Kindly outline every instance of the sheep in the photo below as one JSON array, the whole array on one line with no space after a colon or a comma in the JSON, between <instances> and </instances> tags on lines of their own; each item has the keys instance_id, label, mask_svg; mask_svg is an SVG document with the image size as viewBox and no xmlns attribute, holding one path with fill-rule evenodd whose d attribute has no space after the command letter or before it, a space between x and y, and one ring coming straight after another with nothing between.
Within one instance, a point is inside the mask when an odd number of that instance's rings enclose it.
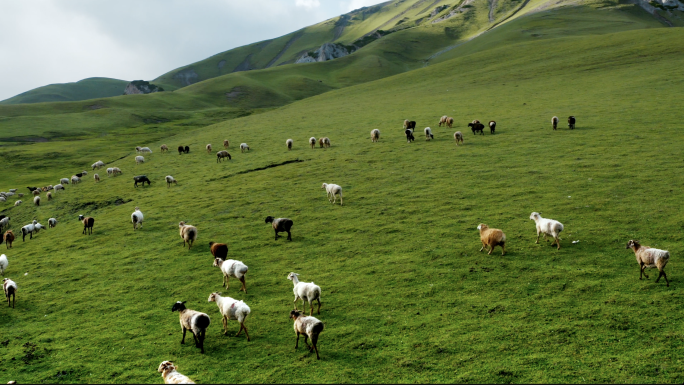
<instances>
[{"instance_id":1,"label":"sheep","mask_svg":"<svg viewBox=\"0 0 684 385\"><path fill-rule=\"evenodd\" d=\"M380 130L376 129L373 129L371 132L371 138L372 142L378 142L380 137Z\"/></svg>"},{"instance_id":2,"label":"sheep","mask_svg":"<svg viewBox=\"0 0 684 385\"><path fill-rule=\"evenodd\" d=\"M184 153L184 147L182 146L178 146L178 150L177 148L179 155L180 155Z\"/></svg>"},{"instance_id":3,"label":"sheep","mask_svg":"<svg viewBox=\"0 0 684 385\"><path fill-rule=\"evenodd\" d=\"M3 289L8 303L8 307L10 306L15 309L16 299L16 293L18 289L17 284L9 278L3 278ZM12 299L10 302L10 298Z\"/></svg>"},{"instance_id":4,"label":"sheep","mask_svg":"<svg viewBox=\"0 0 684 385\"><path fill-rule=\"evenodd\" d=\"M445 126L447 123L447 118L449 118L445 115L440 118L438 126L441 127L443 123Z\"/></svg>"},{"instance_id":5,"label":"sheep","mask_svg":"<svg viewBox=\"0 0 684 385\"><path fill-rule=\"evenodd\" d=\"M189 251L192 245L196 240L198 235L198 231L196 227L191 225L187 225L182 220L179 224L179 228L180 236L184 241L183 248L187 242L188 246Z\"/></svg>"},{"instance_id":6,"label":"sheep","mask_svg":"<svg viewBox=\"0 0 684 385\"><path fill-rule=\"evenodd\" d=\"M0 197L0 202L6 202L6 198L1 196Z\"/></svg>"},{"instance_id":7,"label":"sheep","mask_svg":"<svg viewBox=\"0 0 684 385\"><path fill-rule=\"evenodd\" d=\"M316 139L315 137L311 137L309 140L309 142L311 149L315 149L315 145L317 140Z\"/></svg>"},{"instance_id":8,"label":"sheep","mask_svg":"<svg viewBox=\"0 0 684 385\"><path fill-rule=\"evenodd\" d=\"M325 148L329 148L331 146L330 139L328 137L324 137L326 138L323 138L323 143Z\"/></svg>"},{"instance_id":9,"label":"sheep","mask_svg":"<svg viewBox=\"0 0 684 385\"><path fill-rule=\"evenodd\" d=\"M455 120L451 117L448 117L446 123L447 127L452 128L454 121Z\"/></svg>"},{"instance_id":10,"label":"sheep","mask_svg":"<svg viewBox=\"0 0 684 385\"><path fill-rule=\"evenodd\" d=\"M52 192L47 192L46 196L47 196L48 201L51 201L53 198Z\"/></svg>"},{"instance_id":11,"label":"sheep","mask_svg":"<svg viewBox=\"0 0 684 385\"><path fill-rule=\"evenodd\" d=\"M79 215L79 220L84 224L84 228L82 234L86 234L89 230L89 234L92 235L94 224L95 219L91 217L84 217L83 215Z\"/></svg>"},{"instance_id":12,"label":"sheep","mask_svg":"<svg viewBox=\"0 0 684 385\"><path fill-rule=\"evenodd\" d=\"M106 170L108 177L111 177L113 173L113 168L107 168Z\"/></svg>"},{"instance_id":13,"label":"sheep","mask_svg":"<svg viewBox=\"0 0 684 385\"><path fill-rule=\"evenodd\" d=\"M232 276L238 279L242 284L240 290L245 292L245 294L247 293L246 288L246 280L245 275L248 271L248 266L243 263L243 262L231 259L223 260L217 257L214 260L213 266L220 268L223 274L223 278L222 287L229 288L229 277Z\"/></svg>"},{"instance_id":14,"label":"sheep","mask_svg":"<svg viewBox=\"0 0 684 385\"><path fill-rule=\"evenodd\" d=\"M318 139L319 148L324 148L324 138L322 137Z\"/></svg>"},{"instance_id":15,"label":"sheep","mask_svg":"<svg viewBox=\"0 0 684 385\"><path fill-rule=\"evenodd\" d=\"M22 236L22 241L25 242L25 235L29 234L30 235L30 239L32 239L33 234L38 232L37 228L36 227L39 223L35 220L33 220L30 224L26 225L21 228Z\"/></svg>"},{"instance_id":16,"label":"sheep","mask_svg":"<svg viewBox=\"0 0 684 385\"><path fill-rule=\"evenodd\" d=\"M190 330L193 335L196 347L201 349L201 353L204 354L204 341L206 333L206 330L210 324L210 318L207 314L188 309L185 306L186 301L177 301L172 308L172 312L178 311L183 334L181 344L184 344L187 329Z\"/></svg>"},{"instance_id":17,"label":"sheep","mask_svg":"<svg viewBox=\"0 0 684 385\"><path fill-rule=\"evenodd\" d=\"M286 145L289 151L290 149L291 151L293 144L293 140L291 139L287 139L286 141Z\"/></svg>"},{"instance_id":18,"label":"sheep","mask_svg":"<svg viewBox=\"0 0 684 385\"><path fill-rule=\"evenodd\" d=\"M142 149L142 147L138 146L135 147L136 153L141 153Z\"/></svg>"},{"instance_id":19,"label":"sheep","mask_svg":"<svg viewBox=\"0 0 684 385\"><path fill-rule=\"evenodd\" d=\"M165 384L196 384L191 379L184 375L178 372L176 367L173 362L167 361L163 361L158 368L158 372L161 373Z\"/></svg>"},{"instance_id":20,"label":"sheep","mask_svg":"<svg viewBox=\"0 0 684 385\"><path fill-rule=\"evenodd\" d=\"M171 175L167 175L165 178L165 179L167 183L167 187L170 187L172 183L177 185L177 181Z\"/></svg>"},{"instance_id":21,"label":"sheep","mask_svg":"<svg viewBox=\"0 0 684 385\"><path fill-rule=\"evenodd\" d=\"M297 300L301 299L303 303L303 311L305 314L306 302L308 302L310 307L310 315L312 315L313 308L311 302L318 301L318 309L317 314L320 315L321 301L321 288L313 283L300 282L298 278L299 274L292 272L289 273L287 278L293 282L293 292L295 297L294 302L294 309L297 310Z\"/></svg>"},{"instance_id":22,"label":"sheep","mask_svg":"<svg viewBox=\"0 0 684 385\"><path fill-rule=\"evenodd\" d=\"M75 175L74 174L71 178L71 184L75 185L81 182L81 178Z\"/></svg>"},{"instance_id":23,"label":"sheep","mask_svg":"<svg viewBox=\"0 0 684 385\"><path fill-rule=\"evenodd\" d=\"M480 224L477 228L480 232L482 247L479 251L483 251L488 245L490 249L487 255L491 255L491 254L495 246L502 246L502 256L505 255L505 245L506 237L502 230L498 229L491 229L485 224Z\"/></svg>"},{"instance_id":24,"label":"sheep","mask_svg":"<svg viewBox=\"0 0 684 385\"><path fill-rule=\"evenodd\" d=\"M97 168L98 169L99 169L105 166L105 163L100 160L91 165L91 166L93 170Z\"/></svg>"},{"instance_id":25,"label":"sheep","mask_svg":"<svg viewBox=\"0 0 684 385\"><path fill-rule=\"evenodd\" d=\"M576 119L574 116L570 116L568 119L568 125L569 129L573 130L575 129Z\"/></svg>"},{"instance_id":26,"label":"sheep","mask_svg":"<svg viewBox=\"0 0 684 385\"><path fill-rule=\"evenodd\" d=\"M212 147L211 144L207 144L206 147L207 152L209 155L212 151Z\"/></svg>"},{"instance_id":27,"label":"sheep","mask_svg":"<svg viewBox=\"0 0 684 385\"><path fill-rule=\"evenodd\" d=\"M148 147L142 147L140 152L143 153L152 153L152 150Z\"/></svg>"},{"instance_id":28,"label":"sheep","mask_svg":"<svg viewBox=\"0 0 684 385\"><path fill-rule=\"evenodd\" d=\"M244 152L245 150L249 151L250 150L249 146L245 143L241 143L240 146L241 152L245 153Z\"/></svg>"},{"instance_id":29,"label":"sheep","mask_svg":"<svg viewBox=\"0 0 684 385\"><path fill-rule=\"evenodd\" d=\"M17 189L9 189L9 192L13 192L13 193L17 192Z\"/></svg>"},{"instance_id":30,"label":"sheep","mask_svg":"<svg viewBox=\"0 0 684 385\"><path fill-rule=\"evenodd\" d=\"M80 178L84 176L84 175L82 172L80 173L75 174L76 176Z\"/></svg>"},{"instance_id":31,"label":"sheep","mask_svg":"<svg viewBox=\"0 0 684 385\"><path fill-rule=\"evenodd\" d=\"M94 179L96 183L99 182L100 182L100 178L98 174L94 174Z\"/></svg>"},{"instance_id":32,"label":"sheep","mask_svg":"<svg viewBox=\"0 0 684 385\"><path fill-rule=\"evenodd\" d=\"M490 130L490 134L495 134L496 122L497 121L490 121L489 124Z\"/></svg>"},{"instance_id":33,"label":"sheep","mask_svg":"<svg viewBox=\"0 0 684 385\"><path fill-rule=\"evenodd\" d=\"M40 202L41 200L40 196L36 196L33 201L35 206L40 206Z\"/></svg>"},{"instance_id":34,"label":"sheep","mask_svg":"<svg viewBox=\"0 0 684 385\"><path fill-rule=\"evenodd\" d=\"M189 146L185 146L184 149L184 153L187 154L191 151L190 150Z\"/></svg>"},{"instance_id":35,"label":"sheep","mask_svg":"<svg viewBox=\"0 0 684 385\"><path fill-rule=\"evenodd\" d=\"M454 138L456 142L456 143L458 147L459 141L462 145L463 143L463 135L461 131L458 131L454 133Z\"/></svg>"},{"instance_id":36,"label":"sheep","mask_svg":"<svg viewBox=\"0 0 684 385\"><path fill-rule=\"evenodd\" d=\"M22 200L17 200L14 205L15 207L21 205L23 203Z\"/></svg>"},{"instance_id":37,"label":"sheep","mask_svg":"<svg viewBox=\"0 0 684 385\"><path fill-rule=\"evenodd\" d=\"M32 193L34 191L40 189L37 187L27 187L28 190Z\"/></svg>"},{"instance_id":38,"label":"sheep","mask_svg":"<svg viewBox=\"0 0 684 385\"><path fill-rule=\"evenodd\" d=\"M9 225L10 217L5 217L1 219L0 220L0 231L1 231L5 228L9 227Z\"/></svg>"},{"instance_id":39,"label":"sheep","mask_svg":"<svg viewBox=\"0 0 684 385\"><path fill-rule=\"evenodd\" d=\"M145 162L145 160L143 156L136 156L135 159L136 165L140 164Z\"/></svg>"},{"instance_id":40,"label":"sheep","mask_svg":"<svg viewBox=\"0 0 684 385\"><path fill-rule=\"evenodd\" d=\"M222 297L220 292L214 292L208 297L208 302L214 302L218 305L219 310L222 315L222 319L224 331L224 335L228 335L228 330L227 325L229 320L237 320L240 325L240 329L235 336L237 338L244 329L248 341L250 341L248 331L244 323L251 310L247 304L240 300L236 300L230 297Z\"/></svg>"},{"instance_id":41,"label":"sheep","mask_svg":"<svg viewBox=\"0 0 684 385\"><path fill-rule=\"evenodd\" d=\"M161 154L162 153L167 153L169 150L168 146L166 144L162 144L160 147Z\"/></svg>"},{"instance_id":42,"label":"sheep","mask_svg":"<svg viewBox=\"0 0 684 385\"><path fill-rule=\"evenodd\" d=\"M484 135L484 125L480 123L478 122L480 121L475 121L473 122L468 124L468 128L469 126L472 130L473 134L475 134L478 132L482 135Z\"/></svg>"},{"instance_id":43,"label":"sheep","mask_svg":"<svg viewBox=\"0 0 684 385\"><path fill-rule=\"evenodd\" d=\"M218 258L224 261L226 260L228 252L228 247L227 245L223 243L219 243L209 242L211 252L214 257L214 259Z\"/></svg>"},{"instance_id":44,"label":"sheep","mask_svg":"<svg viewBox=\"0 0 684 385\"><path fill-rule=\"evenodd\" d=\"M48 224L49 228L54 228L58 222L57 222L56 218L49 218L48 220Z\"/></svg>"},{"instance_id":45,"label":"sheep","mask_svg":"<svg viewBox=\"0 0 684 385\"><path fill-rule=\"evenodd\" d=\"M64 190L65 189L63 185L62 184L58 184L54 186L54 190L56 191L60 190Z\"/></svg>"},{"instance_id":46,"label":"sheep","mask_svg":"<svg viewBox=\"0 0 684 385\"><path fill-rule=\"evenodd\" d=\"M118 167L114 167L113 170L113 174L114 176L119 175L123 174L122 173L122 172Z\"/></svg>"},{"instance_id":47,"label":"sheep","mask_svg":"<svg viewBox=\"0 0 684 385\"><path fill-rule=\"evenodd\" d=\"M142 175L138 176L135 176L134 179L134 186L135 188L139 187L136 185L141 182L144 187L146 181L148 184L148 186L151 185L151 181L149 179L146 175Z\"/></svg>"},{"instance_id":48,"label":"sheep","mask_svg":"<svg viewBox=\"0 0 684 385\"><path fill-rule=\"evenodd\" d=\"M636 259L640 266L640 280L642 279L642 275L648 279L649 278L644 271L645 268L658 268L659 272L659 275L655 282L658 283L660 278L664 277L669 288L669 283L664 269L669 260L670 256L669 251L649 247L641 245L638 240L630 240L627 244L626 249L631 249L635 252Z\"/></svg>"},{"instance_id":49,"label":"sheep","mask_svg":"<svg viewBox=\"0 0 684 385\"><path fill-rule=\"evenodd\" d=\"M559 120L557 116L553 116L552 119L552 124L553 130L557 130L557 127Z\"/></svg>"},{"instance_id":50,"label":"sheep","mask_svg":"<svg viewBox=\"0 0 684 385\"><path fill-rule=\"evenodd\" d=\"M305 342L310 352L316 351L317 359L320 360L317 344L320 333L324 330L324 326L322 322L316 318L311 316L304 316L296 310L292 310L290 313L290 317L294 322L294 329L297 336L295 349L298 349L298 343L300 334L304 334ZM309 346L307 339L310 338L313 346Z\"/></svg>"},{"instance_id":51,"label":"sheep","mask_svg":"<svg viewBox=\"0 0 684 385\"><path fill-rule=\"evenodd\" d=\"M323 183L321 188L327 190L327 196L329 200L332 204L335 204L336 200L336 195L339 195L341 200L341 205L343 205L343 201L342 190L341 186L334 184L329 184Z\"/></svg>"},{"instance_id":52,"label":"sheep","mask_svg":"<svg viewBox=\"0 0 684 385\"><path fill-rule=\"evenodd\" d=\"M225 150L222 150L217 152L217 163L221 161L223 161L224 158L228 158L230 160L232 159L231 155Z\"/></svg>"},{"instance_id":53,"label":"sheep","mask_svg":"<svg viewBox=\"0 0 684 385\"><path fill-rule=\"evenodd\" d=\"M405 120L404 123L404 129L408 129L415 130L416 124L416 122L415 121L411 121Z\"/></svg>"},{"instance_id":54,"label":"sheep","mask_svg":"<svg viewBox=\"0 0 684 385\"><path fill-rule=\"evenodd\" d=\"M3 255L0 255L0 275L3 275L4 277L4 271L7 269L8 265L8 260L6 255L5 254L1 254Z\"/></svg>"},{"instance_id":55,"label":"sheep","mask_svg":"<svg viewBox=\"0 0 684 385\"><path fill-rule=\"evenodd\" d=\"M7 195L5 196L11 197L9 196L13 196L18 193L10 192L9 192L5 194Z\"/></svg>"},{"instance_id":56,"label":"sheep","mask_svg":"<svg viewBox=\"0 0 684 385\"><path fill-rule=\"evenodd\" d=\"M140 228L144 227L143 226L143 221L144 217L142 212L140 210L136 205L135 210L131 215L131 219L133 224L134 232L138 227Z\"/></svg>"},{"instance_id":57,"label":"sheep","mask_svg":"<svg viewBox=\"0 0 684 385\"><path fill-rule=\"evenodd\" d=\"M81 172L81 173L83 176L88 175L88 172L84 170L84 171ZM104 165L104 163L100 161L98 162L103 164L101 165Z\"/></svg>"},{"instance_id":58,"label":"sheep","mask_svg":"<svg viewBox=\"0 0 684 385\"><path fill-rule=\"evenodd\" d=\"M537 239L535 243L539 244L539 238L540 234L544 233L544 239L546 239L547 235L554 237L554 243L556 243L558 247L557 248L559 251L560 247L560 233L564 228L563 224L555 220L543 218L541 217L540 213L532 212L530 216L530 220L534 220L536 224L537 235Z\"/></svg>"},{"instance_id":59,"label":"sheep","mask_svg":"<svg viewBox=\"0 0 684 385\"><path fill-rule=\"evenodd\" d=\"M36 197L40 195L41 191L42 190L34 190L32 193L33 196Z\"/></svg>"},{"instance_id":60,"label":"sheep","mask_svg":"<svg viewBox=\"0 0 684 385\"><path fill-rule=\"evenodd\" d=\"M410 143L414 141L415 139L413 135L413 130L411 129L407 129L406 128L405 133L407 139L407 143Z\"/></svg>"},{"instance_id":61,"label":"sheep","mask_svg":"<svg viewBox=\"0 0 684 385\"><path fill-rule=\"evenodd\" d=\"M431 131L431 129L430 127L426 127L424 130L425 135L426 139L426 141L428 141L432 139L434 139L434 137Z\"/></svg>"},{"instance_id":62,"label":"sheep","mask_svg":"<svg viewBox=\"0 0 684 385\"><path fill-rule=\"evenodd\" d=\"M69 178L62 178L61 177L59 185L60 183L60 185L69 184L70 181Z\"/></svg>"},{"instance_id":63,"label":"sheep","mask_svg":"<svg viewBox=\"0 0 684 385\"><path fill-rule=\"evenodd\" d=\"M290 230L293 224L292 220L288 218L279 218L275 219L271 216L267 216L264 223L272 223L272 226L275 232L275 241L279 238L278 232L288 232L288 240L291 241L292 239Z\"/></svg>"},{"instance_id":64,"label":"sheep","mask_svg":"<svg viewBox=\"0 0 684 385\"><path fill-rule=\"evenodd\" d=\"M6 244L6 248L8 249L12 248L13 241L15 240L15 236L12 230L7 230L4 235L3 237L4 241Z\"/></svg>"},{"instance_id":65,"label":"sheep","mask_svg":"<svg viewBox=\"0 0 684 385\"><path fill-rule=\"evenodd\" d=\"M225 139L223 142L224 149L227 149L228 148L230 144L229 140Z\"/></svg>"}]
</instances>

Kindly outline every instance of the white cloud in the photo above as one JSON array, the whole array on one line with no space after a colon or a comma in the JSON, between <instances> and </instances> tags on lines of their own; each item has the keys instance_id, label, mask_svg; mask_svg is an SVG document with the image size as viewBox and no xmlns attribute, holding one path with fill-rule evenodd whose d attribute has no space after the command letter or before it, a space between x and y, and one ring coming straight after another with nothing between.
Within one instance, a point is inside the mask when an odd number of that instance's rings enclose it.
<instances>
[{"instance_id":1,"label":"white cloud","mask_svg":"<svg viewBox=\"0 0 684 385\"><path fill-rule=\"evenodd\" d=\"M374 5L385 1L371 0L349 0L347 1L340 1L340 7L344 13L349 12L360 8Z\"/></svg>"},{"instance_id":2,"label":"white cloud","mask_svg":"<svg viewBox=\"0 0 684 385\"><path fill-rule=\"evenodd\" d=\"M301 7L309 9L316 8L320 7L320 3L319 0L296 0L295 4L297 7Z\"/></svg>"}]
</instances>

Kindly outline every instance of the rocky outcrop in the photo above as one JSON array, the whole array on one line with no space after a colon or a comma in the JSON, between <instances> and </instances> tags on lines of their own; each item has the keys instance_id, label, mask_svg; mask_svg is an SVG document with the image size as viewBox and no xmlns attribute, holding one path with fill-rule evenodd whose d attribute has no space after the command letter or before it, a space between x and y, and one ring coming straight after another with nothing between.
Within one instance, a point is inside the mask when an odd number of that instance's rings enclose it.
<instances>
[{"instance_id":1,"label":"rocky outcrop","mask_svg":"<svg viewBox=\"0 0 684 385\"><path fill-rule=\"evenodd\" d=\"M322 62L335 59L346 56L355 51L355 48L346 46L340 44L328 43L324 43L321 47L314 51L306 53L296 60L295 64L318 62Z\"/></svg>"},{"instance_id":2,"label":"rocky outcrop","mask_svg":"<svg viewBox=\"0 0 684 385\"><path fill-rule=\"evenodd\" d=\"M164 91L162 87L159 87L146 81L141 80L137 80L129 83L126 87L123 95L140 94L146 94Z\"/></svg>"},{"instance_id":3,"label":"rocky outcrop","mask_svg":"<svg viewBox=\"0 0 684 385\"><path fill-rule=\"evenodd\" d=\"M182 82L183 86L192 85L190 84L196 83L199 79L199 75L191 68L187 68L187 69L177 72L173 77L174 79L178 79Z\"/></svg>"}]
</instances>

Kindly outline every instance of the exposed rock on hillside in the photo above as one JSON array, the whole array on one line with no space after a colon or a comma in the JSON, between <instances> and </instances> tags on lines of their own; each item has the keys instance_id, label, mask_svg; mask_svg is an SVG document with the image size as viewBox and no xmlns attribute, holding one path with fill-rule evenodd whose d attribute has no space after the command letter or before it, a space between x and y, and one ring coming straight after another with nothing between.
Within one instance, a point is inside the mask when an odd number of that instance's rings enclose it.
<instances>
[{"instance_id":1,"label":"exposed rock on hillside","mask_svg":"<svg viewBox=\"0 0 684 385\"><path fill-rule=\"evenodd\" d=\"M345 46L341 44L325 43L315 51L306 53L296 60L296 64L303 63L322 62L335 59L346 56L355 51L354 47Z\"/></svg>"},{"instance_id":2,"label":"exposed rock on hillside","mask_svg":"<svg viewBox=\"0 0 684 385\"><path fill-rule=\"evenodd\" d=\"M137 80L129 83L125 88L124 95L139 94L146 94L165 91L162 88L157 86L146 81L141 80Z\"/></svg>"},{"instance_id":3,"label":"exposed rock on hillside","mask_svg":"<svg viewBox=\"0 0 684 385\"><path fill-rule=\"evenodd\" d=\"M190 85L197 82L199 80L199 76L195 71L194 69L190 68L180 71L173 76L174 79L180 79L184 86Z\"/></svg>"}]
</instances>

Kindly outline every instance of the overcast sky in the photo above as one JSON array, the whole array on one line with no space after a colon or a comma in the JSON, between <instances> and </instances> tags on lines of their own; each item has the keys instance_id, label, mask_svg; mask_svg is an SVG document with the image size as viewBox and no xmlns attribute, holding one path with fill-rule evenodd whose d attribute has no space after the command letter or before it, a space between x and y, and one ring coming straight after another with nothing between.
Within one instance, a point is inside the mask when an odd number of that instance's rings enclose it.
<instances>
[{"instance_id":1,"label":"overcast sky","mask_svg":"<svg viewBox=\"0 0 684 385\"><path fill-rule=\"evenodd\" d=\"M0 74L0 100L46 84L73 82L90 77L107 77L127 80L152 79L170 70L208 57L226 50L254 42L277 37L364 6L379 4L383 0L124 0L108 1L86 0L0 0Z\"/></svg>"}]
</instances>

